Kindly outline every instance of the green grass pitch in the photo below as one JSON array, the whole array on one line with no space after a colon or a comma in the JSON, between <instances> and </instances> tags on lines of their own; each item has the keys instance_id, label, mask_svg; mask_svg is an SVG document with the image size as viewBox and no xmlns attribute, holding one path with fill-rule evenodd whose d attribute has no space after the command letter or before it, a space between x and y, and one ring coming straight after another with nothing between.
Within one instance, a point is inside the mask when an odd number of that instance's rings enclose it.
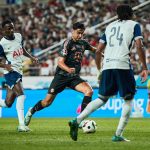
<instances>
[{"instance_id":1,"label":"green grass pitch","mask_svg":"<svg viewBox=\"0 0 150 150\"><path fill-rule=\"evenodd\" d=\"M139 118L135 119L130 119L129 123L123 135L132 141L130 142L123 142L115 143L110 140L115 131L118 123L118 119L112 119L90 118L96 121L98 128L96 133L90 134L84 134L81 129L79 132L78 141L72 141L69 135L69 131L68 122L71 118L33 118L31 122L30 127L33 131L26 133L19 133L16 131L17 123L17 118L0 118L0 150L150 150L150 119Z\"/></svg>"}]
</instances>

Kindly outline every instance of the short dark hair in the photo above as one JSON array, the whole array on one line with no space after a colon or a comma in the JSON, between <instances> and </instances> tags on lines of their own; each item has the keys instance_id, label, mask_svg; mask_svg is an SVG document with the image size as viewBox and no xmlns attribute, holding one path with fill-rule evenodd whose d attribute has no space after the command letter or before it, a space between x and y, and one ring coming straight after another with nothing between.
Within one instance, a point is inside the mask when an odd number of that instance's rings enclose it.
<instances>
[{"instance_id":1,"label":"short dark hair","mask_svg":"<svg viewBox=\"0 0 150 150\"><path fill-rule=\"evenodd\" d=\"M122 20L128 20L133 16L133 12L132 8L128 5L126 4L124 4L117 7L117 14L119 19Z\"/></svg>"},{"instance_id":2,"label":"short dark hair","mask_svg":"<svg viewBox=\"0 0 150 150\"><path fill-rule=\"evenodd\" d=\"M74 30L78 29L85 30L85 28L84 24L80 22L77 22L73 24L73 28Z\"/></svg>"},{"instance_id":3,"label":"short dark hair","mask_svg":"<svg viewBox=\"0 0 150 150\"><path fill-rule=\"evenodd\" d=\"M13 23L11 20L7 19L8 20L4 20L2 23L2 27L3 29L6 24L9 24Z\"/></svg>"}]
</instances>

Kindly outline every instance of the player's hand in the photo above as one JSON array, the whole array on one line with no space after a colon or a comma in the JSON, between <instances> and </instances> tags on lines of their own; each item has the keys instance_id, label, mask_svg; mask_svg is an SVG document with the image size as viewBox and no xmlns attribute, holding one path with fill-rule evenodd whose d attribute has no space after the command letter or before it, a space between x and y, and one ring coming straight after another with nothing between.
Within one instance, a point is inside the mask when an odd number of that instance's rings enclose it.
<instances>
[{"instance_id":1,"label":"player's hand","mask_svg":"<svg viewBox=\"0 0 150 150\"><path fill-rule=\"evenodd\" d=\"M31 59L33 63L38 64L39 62L38 58L34 57L31 58Z\"/></svg>"},{"instance_id":2,"label":"player's hand","mask_svg":"<svg viewBox=\"0 0 150 150\"><path fill-rule=\"evenodd\" d=\"M73 74L75 73L75 68L69 68L68 71L68 73Z\"/></svg>"},{"instance_id":3,"label":"player's hand","mask_svg":"<svg viewBox=\"0 0 150 150\"><path fill-rule=\"evenodd\" d=\"M148 74L148 70L143 70L140 75L141 77L141 83L143 83L147 80Z\"/></svg>"},{"instance_id":4,"label":"player's hand","mask_svg":"<svg viewBox=\"0 0 150 150\"><path fill-rule=\"evenodd\" d=\"M10 72L11 71L13 71L12 67L11 69L12 65L10 64L5 64L5 69Z\"/></svg>"}]
</instances>

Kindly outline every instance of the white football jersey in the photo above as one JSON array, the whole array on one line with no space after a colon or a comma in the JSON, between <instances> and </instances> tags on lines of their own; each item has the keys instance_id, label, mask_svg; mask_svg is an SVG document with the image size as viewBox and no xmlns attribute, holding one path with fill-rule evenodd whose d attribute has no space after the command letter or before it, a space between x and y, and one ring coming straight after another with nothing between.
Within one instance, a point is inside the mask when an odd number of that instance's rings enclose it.
<instances>
[{"instance_id":1,"label":"white football jersey","mask_svg":"<svg viewBox=\"0 0 150 150\"><path fill-rule=\"evenodd\" d=\"M130 61L130 51L132 47L135 40L139 38L142 38L140 26L137 22L131 20L127 20L121 21L118 20L113 22L107 26L105 32L101 38L99 42L105 43L106 45L104 52L103 69L103 70L110 69L129 69L131 68Z\"/></svg>"},{"instance_id":2,"label":"white football jersey","mask_svg":"<svg viewBox=\"0 0 150 150\"><path fill-rule=\"evenodd\" d=\"M23 50L22 37L20 33L14 33L15 39L13 40L8 40L4 37L1 39L0 44L0 55L1 57L5 57L7 62L5 63L11 64L13 70L18 72L18 73L22 74L23 71L22 67L22 63L24 59L23 54ZM4 69L4 74L8 73L8 71Z\"/></svg>"}]
</instances>

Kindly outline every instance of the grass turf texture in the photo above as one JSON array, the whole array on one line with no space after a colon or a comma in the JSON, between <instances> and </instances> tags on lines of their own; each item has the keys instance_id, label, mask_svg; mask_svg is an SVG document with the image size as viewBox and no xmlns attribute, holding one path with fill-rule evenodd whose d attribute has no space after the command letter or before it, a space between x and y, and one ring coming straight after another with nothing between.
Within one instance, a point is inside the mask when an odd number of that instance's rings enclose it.
<instances>
[{"instance_id":1,"label":"grass turf texture","mask_svg":"<svg viewBox=\"0 0 150 150\"><path fill-rule=\"evenodd\" d=\"M91 118L96 121L98 128L95 134L85 134L79 129L78 141L72 141L69 135L69 129L68 124L69 118L65 119L59 118L55 119L49 118L33 118L31 122L30 127L33 131L26 133L18 133L16 129L17 125L17 119L9 118L0 118L0 150L143 150L150 150L150 119L130 119L129 123L125 131L124 136L131 140L131 142L123 142L115 143L110 140L116 129L119 119L111 119Z\"/></svg>"}]
</instances>

